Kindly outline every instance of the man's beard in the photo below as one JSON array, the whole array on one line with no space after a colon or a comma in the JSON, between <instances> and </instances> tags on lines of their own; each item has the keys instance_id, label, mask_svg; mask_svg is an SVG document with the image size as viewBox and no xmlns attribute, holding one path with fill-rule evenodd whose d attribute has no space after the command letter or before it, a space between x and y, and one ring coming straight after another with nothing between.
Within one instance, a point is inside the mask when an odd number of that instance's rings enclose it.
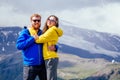
<instances>
[{"instance_id":1,"label":"man's beard","mask_svg":"<svg viewBox=\"0 0 120 80\"><path fill-rule=\"evenodd\" d=\"M33 28L36 30L38 30L40 27L40 25L38 24L34 25L33 24Z\"/></svg>"}]
</instances>

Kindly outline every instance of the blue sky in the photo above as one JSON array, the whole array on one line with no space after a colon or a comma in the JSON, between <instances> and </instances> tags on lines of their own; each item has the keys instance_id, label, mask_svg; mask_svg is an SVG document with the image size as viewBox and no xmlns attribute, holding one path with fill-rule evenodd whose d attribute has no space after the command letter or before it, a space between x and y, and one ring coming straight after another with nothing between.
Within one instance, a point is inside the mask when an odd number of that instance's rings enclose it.
<instances>
[{"instance_id":1,"label":"blue sky","mask_svg":"<svg viewBox=\"0 0 120 80\"><path fill-rule=\"evenodd\" d=\"M0 7L0 11L1 17L0 22L0 26L16 26L14 25L20 26L29 25L29 18L33 13L37 13L41 14L42 18L43 25L45 20L49 15L54 14L60 18L62 20L68 21L74 24L78 27L90 29L96 30L98 31L107 32L120 34L120 0L1 0Z\"/></svg>"}]
</instances>

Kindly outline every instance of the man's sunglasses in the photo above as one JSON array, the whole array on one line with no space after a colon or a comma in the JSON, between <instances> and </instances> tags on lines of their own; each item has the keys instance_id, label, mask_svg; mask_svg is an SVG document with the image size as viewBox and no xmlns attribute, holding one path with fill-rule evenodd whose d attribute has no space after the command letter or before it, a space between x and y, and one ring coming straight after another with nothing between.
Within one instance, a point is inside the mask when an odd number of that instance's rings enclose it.
<instances>
[{"instance_id":1,"label":"man's sunglasses","mask_svg":"<svg viewBox=\"0 0 120 80\"><path fill-rule=\"evenodd\" d=\"M34 22L40 22L42 20L31 20Z\"/></svg>"}]
</instances>

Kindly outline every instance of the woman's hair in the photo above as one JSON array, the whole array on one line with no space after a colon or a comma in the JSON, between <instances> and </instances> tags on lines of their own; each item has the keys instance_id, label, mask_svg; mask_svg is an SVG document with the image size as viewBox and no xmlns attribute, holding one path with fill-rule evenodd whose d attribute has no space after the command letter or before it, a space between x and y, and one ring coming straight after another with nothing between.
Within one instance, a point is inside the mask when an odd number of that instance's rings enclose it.
<instances>
[{"instance_id":1,"label":"woman's hair","mask_svg":"<svg viewBox=\"0 0 120 80\"><path fill-rule=\"evenodd\" d=\"M47 21L48 21L50 17L52 17L56 18L56 25L54 26L59 27L59 21L58 17L54 15L50 15L47 19L43 28L42 34L43 33L44 33L48 30Z\"/></svg>"}]
</instances>

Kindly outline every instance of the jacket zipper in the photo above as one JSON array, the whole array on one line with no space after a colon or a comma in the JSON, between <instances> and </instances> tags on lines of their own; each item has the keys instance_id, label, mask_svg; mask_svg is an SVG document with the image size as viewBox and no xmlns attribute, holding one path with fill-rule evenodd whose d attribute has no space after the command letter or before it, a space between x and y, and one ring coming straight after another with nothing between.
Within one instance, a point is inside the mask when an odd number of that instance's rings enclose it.
<instances>
[{"instance_id":1,"label":"jacket zipper","mask_svg":"<svg viewBox=\"0 0 120 80\"><path fill-rule=\"evenodd\" d=\"M39 60L39 66L40 64L40 45L38 45L38 57L39 55L38 60L39 58L38 62Z\"/></svg>"}]
</instances>

